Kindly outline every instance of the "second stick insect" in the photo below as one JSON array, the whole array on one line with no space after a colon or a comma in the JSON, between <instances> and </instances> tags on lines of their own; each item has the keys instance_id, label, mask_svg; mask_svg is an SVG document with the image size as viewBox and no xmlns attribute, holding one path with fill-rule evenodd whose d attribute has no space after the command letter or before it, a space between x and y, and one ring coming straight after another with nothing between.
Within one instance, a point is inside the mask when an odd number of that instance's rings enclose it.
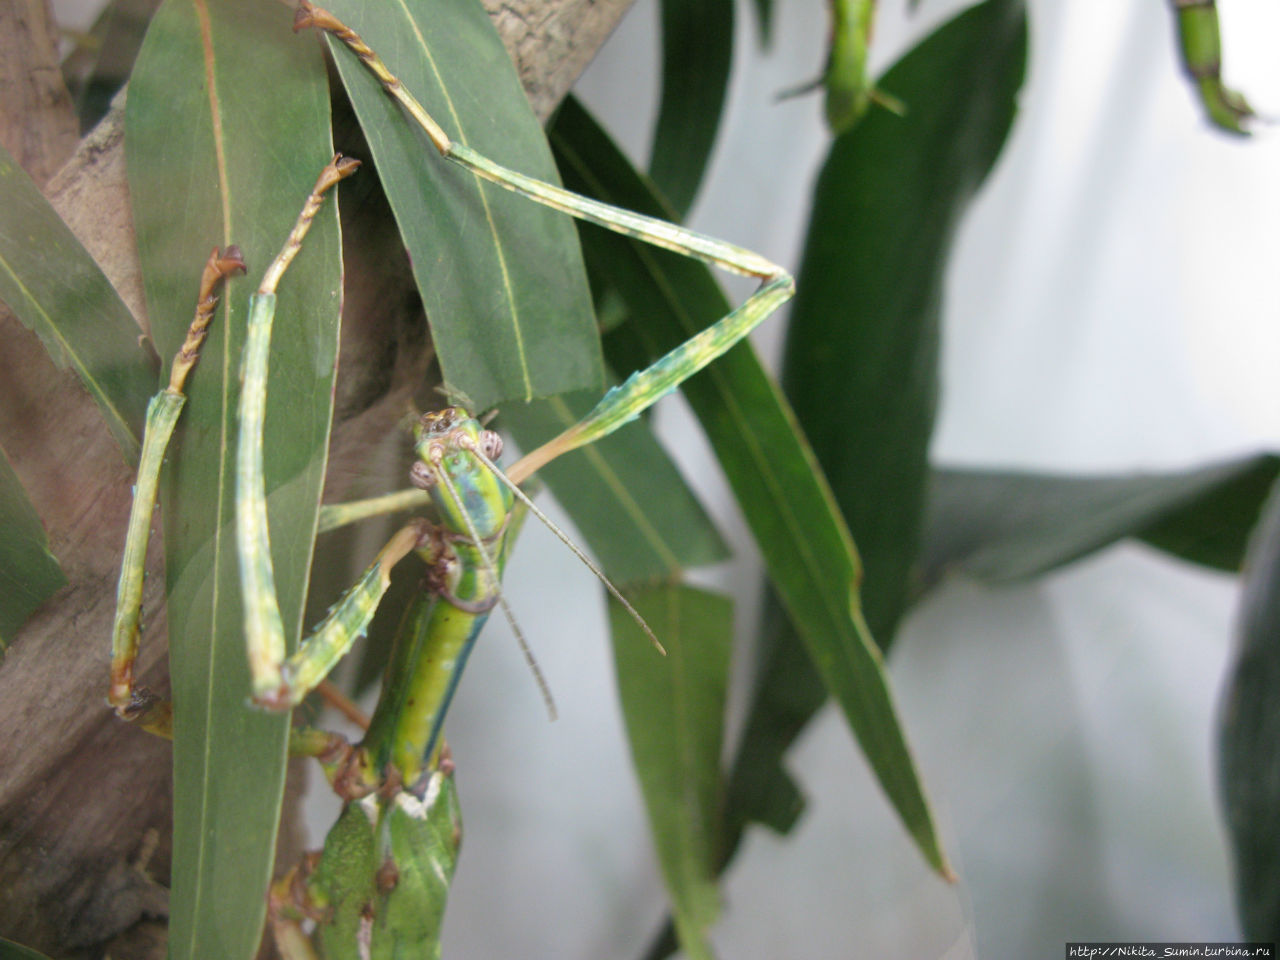
<instances>
[{"instance_id":1,"label":"second stick insect","mask_svg":"<svg viewBox=\"0 0 1280 960\"><path fill-rule=\"evenodd\" d=\"M389 956L411 944L415 955L437 955L440 921L458 847L459 820L450 759L441 739L444 717L475 639L493 607L499 604L514 507L526 507L543 518L517 485L550 460L612 432L732 346L793 293L791 276L765 259L731 244L595 201L504 168L451 139L358 36L327 12L303 2L296 23L326 30L345 42L425 133L442 156L531 200L621 233L763 281L761 287L737 309L608 393L586 417L503 472L498 465L502 440L457 405L424 415L415 426L412 485L428 493L439 521L413 520L399 530L316 628L290 655L275 590L264 492L262 427L276 293L328 190L359 165L338 157L324 169L279 254L267 268L251 302L243 360L236 463L236 540L253 702L266 709L289 710L315 689L368 626L399 559L417 551L429 565L426 588L404 619L369 727L359 745L319 730L294 727L291 752L316 757L346 805L320 853L310 856L271 891L271 917L277 940L287 959ZM244 267L234 250L210 257L191 334L174 364L170 386L152 402L119 589L113 652L111 701L121 715L163 735L170 731L168 707L132 686L143 554L163 450L183 405L182 390L210 319L218 280ZM354 506L338 514L365 517L378 508ZM307 919L317 922L314 939L302 933Z\"/></svg>"}]
</instances>

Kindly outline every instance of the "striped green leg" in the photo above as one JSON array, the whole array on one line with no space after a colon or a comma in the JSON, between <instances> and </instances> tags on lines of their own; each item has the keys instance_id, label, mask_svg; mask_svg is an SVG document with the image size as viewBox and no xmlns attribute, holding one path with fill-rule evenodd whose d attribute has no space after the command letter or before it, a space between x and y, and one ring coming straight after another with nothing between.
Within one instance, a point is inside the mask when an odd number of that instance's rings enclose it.
<instances>
[{"instance_id":1,"label":"striped green leg","mask_svg":"<svg viewBox=\"0 0 1280 960\"><path fill-rule=\"evenodd\" d=\"M544 205L634 239L695 258L728 271L760 279L763 285L736 310L609 392L599 405L581 422L521 460L519 480L564 453L602 437L633 418L688 377L721 355L793 295L795 282L787 272L765 258L743 248L660 220L596 201L503 167L460 143L453 141L359 36L329 12L302 0L295 19L295 30L313 26L331 33L346 44L426 133L441 154L483 178Z\"/></svg>"},{"instance_id":2,"label":"striped green leg","mask_svg":"<svg viewBox=\"0 0 1280 960\"><path fill-rule=\"evenodd\" d=\"M239 249L231 245L225 251L213 250L202 272L195 314L184 343L174 358L168 386L152 398L147 411L143 444L123 554L112 637L111 677L108 700L117 715L161 736L171 737L172 705L134 684L134 667L138 650L144 568L150 526L157 495L158 479L166 449L186 399L183 389L187 377L194 367L218 302L218 287L227 276L246 270Z\"/></svg>"},{"instance_id":3,"label":"striped green leg","mask_svg":"<svg viewBox=\"0 0 1280 960\"><path fill-rule=\"evenodd\" d=\"M1172 0L1176 12L1179 46L1184 68L1195 84L1199 97L1210 122L1222 130L1247 136L1246 123L1257 116L1242 94L1225 86L1221 78L1221 44L1219 23L1215 0Z\"/></svg>"},{"instance_id":4,"label":"striped green leg","mask_svg":"<svg viewBox=\"0 0 1280 960\"><path fill-rule=\"evenodd\" d=\"M255 702L270 709L289 709L298 704L323 678L366 628L389 583L391 568L410 551L425 546L429 527L422 520L411 523L395 534L366 570L292 656L288 656L271 563L263 470L263 428L270 343L278 284L299 250L327 191L358 168L358 161L337 156L321 173L279 255L270 264L256 294L251 299L242 371L236 479L236 530L246 638Z\"/></svg>"}]
</instances>

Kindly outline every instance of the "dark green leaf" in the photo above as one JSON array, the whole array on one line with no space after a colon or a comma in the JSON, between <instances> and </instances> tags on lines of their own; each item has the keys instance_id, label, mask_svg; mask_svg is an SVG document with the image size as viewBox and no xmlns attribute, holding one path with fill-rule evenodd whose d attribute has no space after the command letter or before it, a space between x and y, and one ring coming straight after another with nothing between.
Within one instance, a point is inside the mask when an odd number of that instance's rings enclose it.
<instances>
[{"instance_id":1,"label":"dark green leaf","mask_svg":"<svg viewBox=\"0 0 1280 960\"><path fill-rule=\"evenodd\" d=\"M649 174L682 220L698 192L718 131L730 70L734 29L734 0L662 0L662 94L654 135Z\"/></svg>"},{"instance_id":2,"label":"dark green leaf","mask_svg":"<svg viewBox=\"0 0 1280 960\"><path fill-rule=\"evenodd\" d=\"M928 587L953 570L985 581L1002 582L1037 576L1131 536L1146 538L1154 545L1189 560L1227 570L1238 569L1246 540L1280 466L1280 458L1266 454L1172 473L1077 477L994 471L940 470L933 475L927 531L920 561L922 585Z\"/></svg>"},{"instance_id":3,"label":"dark green leaf","mask_svg":"<svg viewBox=\"0 0 1280 960\"><path fill-rule=\"evenodd\" d=\"M46 955L34 950L0 937L0 960L50 960Z\"/></svg>"},{"instance_id":4,"label":"dark green leaf","mask_svg":"<svg viewBox=\"0 0 1280 960\"><path fill-rule=\"evenodd\" d=\"M140 329L110 283L23 170L0 147L0 297L29 329L38 334L58 367L72 367L100 408L109 430L131 462L137 460L147 400L156 388L153 363L139 343Z\"/></svg>"},{"instance_id":5,"label":"dark green leaf","mask_svg":"<svg viewBox=\"0 0 1280 960\"><path fill-rule=\"evenodd\" d=\"M320 48L314 40L292 36L289 9L252 0L167 0L152 22L132 79L127 105L127 161L149 311L157 344L164 358L172 357L191 319L200 269L213 246L240 245L251 276L230 283L188 388L189 400L172 447L164 500L171 672L175 711L175 825L170 957L252 958L260 936L283 781L288 717L250 710L233 525L234 437L240 360L249 294L286 237L320 170L333 154L328 128L329 103ZM325 464L337 341L341 270L336 205L330 200L280 289L266 413L266 481L276 579L286 631L298 636Z\"/></svg>"},{"instance_id":6,"label":"dark green leaf","mask_svg":"<svg viewBox=\"0 0 1280 960\"><path fill-rule=\"evenodd\" d=\"M1273 455L1260 455L1221 465L1223 475L1218 483L1209 483L1202 491L1141 530L1138 535L1150 545L1188 561L1229 572L1238 572L1243 562L1249 536L1257 522L1261 508L1280 467L1280 459ZM1216 468L1208 466L1203 472L1212 474Z\"/></svg>"},{"instance_id":7,"label":"dark green leaf","mask_svg":"<svg viewBox=\"0 0 1280 960\"><path fill-rule=\"evenodd\" d=\"M878 654L857 605L858 558L825 484L785 402L747 344L743 342L682 387L704 427L749 522L773 580L802 631L807 648L845 712L882 784L930 863L947 871L917 776L894 711ZM584 230L584 248L590 267L617 290L639 321L632 326L653 359L727 312L728 304L704 265L593 229ZM642 212L662 214L661 208L642 180L579 106L568 102L559 114L552 135L566 180L573 188Z\"/></svg>"},{"instance_id":8,"label":"dark green leaf","mask_svg":"<svg viewBox=\"0 0 1280 960\"><path fill-rule=\"evenodd\" d=\"M2 658L9 641L35 608L68 582L56 559L49 550L47 537L40 520L6 454L0 448L0 656Z\"/></svg>"},{"instance_id":9,"label":"dark green leaf","mask_svg":"<svg viewBox=\"0 0 1280 960\"><path fill-rule=\"evenodd\" d=\"M1276 751L1280 738L1280 584L1280 494L1273 490L1250 546L1245 564L1244 593L1238 638L1230 669L1220 717L1218 779L1234 856L1238 907L1247 940L1274 942L1280 939L1280 752Z\"/></svg>"},{"instance_id":10,"label":"dark green leaf","mask_svg":"<svg viewBox=\"0 0 1280 960\"><path fill-rule=\"evenodd\" d=\"M684 568L705 565L724 559L728 553L712 522L644 423L633 423L592 445L574 452L543 468L538 474L572 518L609 579L619 585L675 579ZM526 451L573 424L591 408L596 397L578 394L541 401L524 407L512 403L504 409L503 420Z\"/></svg>"},{"instance_id":11,"label":"dark green leaf","mask_svg":"<svg viewBox=\"0 0 1280 960\"><path fill-rule=\"evenodd\" d=\"M689 958L710 958L705 936L720 910L717 886L723 784L720 761L732 639L732 603L726 598L685 586L666 586L630 593L629 598L665 644L667 657L659 656L629 614L611 597L610 616L618 684L632 751L682 945Z\"/></svg>"},{"instance_id":12,"label":"dark green leaf","mask_svg":"<svg viewBox=\"0 0 1280 960\"><path fill-rule=\"evenodd\" d=\"M835 144L819 181L789 341L786 377L796 406L862 552L865 566L862 594L870 629L887 645L907 601L907 576L919 536L936 393L940 290L952 233L972 194L990 169L1008 132L1025 59L1026 23L1019 3L992 0L959 16L922 42L885 76L882 83L911 105L905 119L875 109ZM801 802L781 765L783 753L822 701L813 667L798 654L795 635L773 611L765 616L763 656L742 747L733 767L730 824L759 815L773 826L788 827Z\"/></svg>"},{"instance_id":13,"label":"dark green leaf","mask_svg":"<svg viewBox=\"0 0 1280 960\"><path fill-rule=\"evenodd\" d=\"M447 385L464 393L478 411L512 398L525 399L598 385L601 373L598 340L576 237L568 218L490 184L481 184L473 174L444 160L359 62L343 47L334 54L408 249ZM482 7L472 0L423 0L376 6L356 0L339 0L325 5L360 33L452 138L521 173L556 182L555 169L543 135L523 93L509 59Z\"/></svg>"},{"instance_id":14,"label":"dark green leaf","mask_svg":"<svg viewBox=\"0 0 1280 960\"><path fill-rule=\"evenodd\" d=\"M865 560L863 595L869 624L887 645L907 600L908 572L920 543L928 474L927 451L935 414L941 298L947 255L956 226L997 157L1011 125L1025 64L1026 24L1021 2L990 0L950 21L907 54L878 84L899 94L910 106L905 119L876 108L835 144L819 178L788 341L784 379L797 413L831 482Z\"/></svg>"}]
</instances>

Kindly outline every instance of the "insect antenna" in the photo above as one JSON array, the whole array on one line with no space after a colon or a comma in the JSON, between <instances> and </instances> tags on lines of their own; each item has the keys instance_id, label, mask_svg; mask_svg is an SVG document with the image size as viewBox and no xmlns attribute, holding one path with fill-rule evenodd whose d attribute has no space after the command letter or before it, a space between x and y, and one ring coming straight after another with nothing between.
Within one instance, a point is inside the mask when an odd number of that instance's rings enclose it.
<instances>
[{"instance_id":1,"label":"insect antenna","mask_svg":"<svg viewBox=\"0 0 1280 960\"><path fill-rule=\"evenodd\" d=\"M471 452L510 489L551 532L574 553L603 584L627 611L648 637L658 652L665 656L665 649L643 617L586 553L575 543L542 511L532 501L501 469L497 464L469 441L464 445Z\"/></svg>"},{"instance_id":2,"label":"insect antenna","mask_svg":"<svg viewBox=\"0 0 1280 960\"><path fill-rule=\"evenodd\" d=\"M550 719L554 721L558 713L549 685L503 593L497 566L455 486L444 469L438 469L435 473L458 505L471 539L481 555L486 573L491 579L498 602L510 626L541 693Z\"/></svg>"}]
</instances>

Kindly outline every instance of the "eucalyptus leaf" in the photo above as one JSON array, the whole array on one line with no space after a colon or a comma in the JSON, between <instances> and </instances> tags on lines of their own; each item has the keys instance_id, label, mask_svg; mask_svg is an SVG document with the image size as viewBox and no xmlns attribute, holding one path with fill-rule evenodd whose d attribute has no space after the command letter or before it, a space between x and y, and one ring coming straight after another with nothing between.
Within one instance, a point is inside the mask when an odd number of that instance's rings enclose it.
<instances>
[{"instance_id":1,"label":"eucalyptus leaf","mask_svg":"<svg viewBox=\"0 0 1280 960\"><path fill-rule=\"evenodd\" d=\"M841 706L880 781L927 860L940 872L949 872L892 702L879 656L857 602L858 557L829 491L783 397L744 341L681 386L703 426L755 536L771 578L802 631L803 643ZM636 363L649 362L727 312L728 304L706 268L699 263L594 229L583 228L584 250L590 270L613 287L628 305L634 333L647 351ZM580 106L570 101L559 113L551 137L570 187L640 212L662 214L662 203Z\"/></svg>"},{"instance_id":2,"label":"eucalyptus leaf","mask_svg":"<svg viewBox=\"0 0 1280 960\"><path fill-rule=\"evenodd\" d=\"M959 220L1006 140L1025 66L1027 25L1021 2L989 0L950 20L909 52L877 84L902 96L909 106L905 118L874 108L834 144L815 190L814 210L788 341L786 385L861 550L865 567L862 595L870 630L887 647L908 601L908 575L915 558L923 515L928 447L936 398L938 332L946 255ZM734 832L755 818L777 829L790 829L804 801L781 763L786 750L824 700L819 671L800 652L794 627L771 605L762 621L760 663L743 739L732 766L728 821ZM731 859L738 836L731 834L725 860Z\"/></svg>"},{"instance_id":3,"label":"eucalyptus leaf","mask_svg":"<svg viewBox=\"0 0 1280 960\"><path fill-rule=\"evenodd\" d=\"M0 297L27 327L38 335L58 367L73 369L101 410L108 429L131 462L138 458L147 399L155 391L154 366L141 344L139 327L107 278L22 169L4 149L0 147Z\"/></svg>"},{"instance_id":4,"label":"eucalyptus leaf","mask_svg":"<svg viewBox=\"0 0 1280 960\"><path fill-rule=\"evenodd\" d=\"M1280 485L1272 491L1250 545L1245 565L1244 592L1236 645L1231 658L1218 728L1218 784L1234 859L1237 905L1247 940L1273 942L1280 940L1280 752L1276 751L1280 738L1280 565Z\"/></svg>"},{"instance_id":5,"label":"eucalyptus leaf","mask_svg":"<svg viewBox=\"0 0 1280 960\"><path fill-rule=\"evenodd\" d=\"M56 559L49 550L48 539L40 520L6 454L0 448L0 659L13 636L31 614L42 602L68 582Z\"/></svg>"},{"instance_id":6,"label":"eucalyptus leaf","mask_svg":"<svg viewBox=\"0 0 1280 960\"><path fill-rule=\"evenodd\" d=\"M643 422L636 422L585 448L573 452L539 470L538 476L553 492L591 548L605 574L618 585L677 579L683 569L715 563L727 557L727 549L709 517ZM573 394L524 405L510 404L503 410L503 421L524 449L531 449L577 421L593 406L596 395Z\"/></svg>"},{"instance_id":7,"label":"eucalyptus leaf","mask_svg":"<svg viewBox=\"0 0 1280 960\"><path fill-rule=\"evenodd\" d=\"M1161 549L1192 561L1226 570L1238 569L1249 533L1280 467L1280 457L1259 454L1181 472L1096 476L1059 476L1009 471L939 470L932 477L928 523L920 561L922 586L927 588L951 571L989 582L1006 582L1038 576L1129 537L1142 537Z\"/></svg>"},{"instance_id":8,"label":"eucalyptus leaf","mask_svg":"<svg viewBox=\"0 0 1280 960\"><path fill-rule=\"evenodd\" d=\"M250 293L284 241L319 172L332 156L327 85L320 47L315 41L293 36L289 9L252 0L231 0L211 5L185 0L167 0L154 17L133 73L126 111L126 149L134 216L154 337L162 357L172 358L191 319L201 267L211 248L238 244L249 267L249 279L230 281L187 389L189 399L172 446L163 494L171 674L174 703L174 856L169 949L172 958L212 957L246 960L257 952L284 778L288 716L251 710L233 529L236 416L241 352ZM341 266L335 202L330 200L279 289L265 427L266 483L274 568L286 633L298 636L326 461L341 293Z\"/></svg>"},{"instance_id":9,"label":"eucalyptus leaf","mask_svg":"<svg viewBox=\"0 0 1280 960\"><path fill-rule=\"evenodd\" d=\"M767 50L771 46L773 29L773 0L754 0L752 5L755 10L760 37L761 48Z\"/></svg>"},{"instance_id":10,"label":"eucalyptus leaf","mask_svg":"<svg viewBox=\"0 0 1280 960\"><path fill-rule=\"evenodd\" d=\"M340 43L329 38L342 80L354 106L411 259L415 280L423 299L446 384L466 396L477 412L513 398L522 400L599 385L601 374L599 343L575 233L569 218L502 189L443 159L362 64ZM509 58L482 6L474 0L407 0L403 3L371 5L358 0L336 0L326 5L366 40L451 137L519 173L558 183L545 138L521 88Z\"/></svg>"},{"instance_id":11,"label":"eucalyptus leaf","mask_svg":"<svg viewBox=\"0 0 1280 960\"><path fill-rule=\"evenodd\" d=\"M703 178L718 131L730 74L734 33L734 0L661 0L662 89L650 161L650 175L681 219L688 213Z\"/></svg>"},{"instance_id":12,"label":"eucalyptus leaf","mask_svg":"<svg viewBox=\"0 0 1280 960\"><path fill-rule=\"evenodd\" d=\"M0 960L50 960L46 955L35 950L9 940L0 936Z\"/></svg>"},{"instance_id":13,"label":"eucalyptus leaf","mask_svg":"<svg viewBox=\"0 0 1280 960\"><path fill-rule=\"evenodd\" d=\"M1026 20L1020 2L990 0L949 21L905 56L881 81L887 88L909 95L906 119L874 109L836 143L820 177L789 339L788 372L793 399L860 545L867 565L862 590L870 626L886 645L907 602L907 572L914 557L935 396L939 294L947 247L958 218L991 166L1007 134L1025 62ZM758 667L743 736L731 767L724 866L732 860L746 825L755 820L785 833L795 824L805 800L782 763L786 751L826 698L821 674L802 647L778 600L771 596L762 619ZM644 956L658 960L674 950L671 928L661 930ZM812 379L805 362L821 363Z\"/></svg>"},{"instance_id":14,"label":"eucalyptus leaf","mask_svg":"<svg viewBox=\"0 0 1280 960\"><path fill-rule=\"evenodd\" d=\"M617 678L634 764L640 781L681 944L690 960L712 957L705 938L719 911L718 876L723 781L720 763L732 641L732 603L727 598L686 586L662 586L631 592L628 598L663 641L667 656L659 656L630 615L611 597L609 607Z\"/></svg>"}]
</instances>

